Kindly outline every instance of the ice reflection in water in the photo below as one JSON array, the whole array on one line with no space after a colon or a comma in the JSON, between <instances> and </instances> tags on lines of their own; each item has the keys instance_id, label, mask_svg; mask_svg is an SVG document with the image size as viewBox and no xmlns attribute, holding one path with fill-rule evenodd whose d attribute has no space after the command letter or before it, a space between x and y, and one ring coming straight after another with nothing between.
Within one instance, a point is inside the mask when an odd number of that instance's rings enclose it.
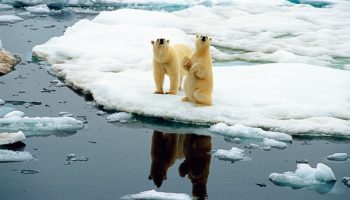
<instances>
[{"instance_id":1,"label":"ice reflection in water","mask_svg":"<svg viewBox=\"0 0 350 200\"><path fill-rule=\"evenodd\" d=\"M207 196L207 183L211 160L210 152L212 147L210 136L206 136L193 134L178 134L166 133L154 130L152 138L151 153L152 162L151 167L150 174L148 178L153 181L155 185L159 188L167 178L167 173L170 167L172 167L176 160L184 157L184 161L179 165L179 176L184 178L187 174L187 178L192 182L192 196L198 199L205 199Z\"/></svg>"}]
</instances>

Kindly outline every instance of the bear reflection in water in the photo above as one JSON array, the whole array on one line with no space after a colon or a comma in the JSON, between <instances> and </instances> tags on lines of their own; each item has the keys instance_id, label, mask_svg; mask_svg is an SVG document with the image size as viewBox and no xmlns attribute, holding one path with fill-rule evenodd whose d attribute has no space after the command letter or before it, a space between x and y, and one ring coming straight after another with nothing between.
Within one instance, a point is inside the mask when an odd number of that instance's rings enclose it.
<instances>
[{"instance_id":1,"label":"bear reflection in water","mask_svg":"<svg viewBox=\"0 0 350 200\"><path fill-rule=\"evenodd\" d=\"M192 195L197 199L205 199L207 196L207 182L211 159L210 151L211 151L211 136L206 136L191 134L177 134L165 133L157 131L154 131L152 138L152 142L151 153L152 161L149 179L153 181L158 188L162 185L163 181L167 179L167 173L169 168L174 164L176 160L184 158L184 160L179 167L179 175L183 177L187 176L190 180L192 184Z\"/></svg>"}]
</instances>

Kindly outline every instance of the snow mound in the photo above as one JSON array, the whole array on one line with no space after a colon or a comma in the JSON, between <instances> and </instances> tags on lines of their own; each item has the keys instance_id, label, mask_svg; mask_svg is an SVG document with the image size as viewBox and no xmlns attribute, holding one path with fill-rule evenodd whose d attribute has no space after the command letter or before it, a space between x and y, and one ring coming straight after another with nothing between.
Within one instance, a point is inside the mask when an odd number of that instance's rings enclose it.
<instances>
[{"instance_id":1,"label":"snow mound","mask_svg":"<svg viewBox=\"0 0 350 200\"><path fill-rule=\"evenodd\" d=\"M29 152L21 152L8 150L4 150L0 149L0 162L15 162L28 161L34 158L33 157Z\"/></svg>"},{"instance_id":2,"label":"snow mound","mask_svg":"<svg viewBox=\"0 0 350 200\"><path fill-rule=\"evenodd\" d=\"M124 123L128 121L128 120L132 118L132 114L124 112L118 112L120 113L115 113L110 115L106 117L106 120L109 122L120 122Z\"/></svg>"},{"instance_id":3,"label":"snow mound","mask_svg":"<svg viewBox=\"0 0 350 200\"><path fill-rule=\"evenodd\" d=\"M13 15L0 15L0 23L13 23L17 22L25 20L24 19L20 17Z\"/></svg>"},{"instance_id":4,"label":"snow mound","mask_svg":"<svg viewBox=\"0 0 350 200\"><path fill-rule=\"evenodd\" d=\"M0 133L0 145L12 144L20 141L24 141L26 138L23 132L22 131L18 131L18 132L13 133L9 133L3 132L5 133Z\"/></svg>"},{"instance_id":5,"label":"snow mound","mask_svg":"<svg viewBox=\"0 0 350 200\"><path fill-rule=\"evenodd\" d=\"M4 116L2 117L5 118L20 118L25 116L25 113L24 112L15 110L15 111L10 112L8 113Z\"/></svg>"},{"instance_id":6,"label":"snow mound","mask_svg":"<svg viewBox=\"0 0 350 200\"><path fill-rule=\"evenodd\" d=\"M47 14L51 12L51 11L47 5L45 4L41 4L39 5L31 6L24 8L31 13L40 14Z\"/></svg>"},{"instance_id":7,"label":"snow mound","mask_svg":"<svg viewBox=\"0 0 350 200\"><path fill-rule=\"evenodd\" d=\"M348 154L346 153L335 153L331 155L328 155L327 158L328 160L339 161L346 161L348 158Z\"/></svg>"},{"instance_id":8,"label":"snow mound","mask_svg":"<svg viewBox=\"0 0 350 200\"><path fill-rule=\"evenodd\" d=\"M235 148L237 147L233 147L229 150L225 150L221 149L216 150L212 155L215 157L216 157L221 160L225 160L234 162L236 161L245 160L249 160L249 158L245 156L244 151L243 149Z\"/></svg>"},{"instance_id":9,"label":"snow mound","mask_svg":"<svg viewBox=\"0 0 350 200\"><path fill-rule=\"evenodd\" d=\"M301 188L311 186L313 185L324 184L328 182L332 182L336 181L335 175L334 174L330 167L327 166L321 163L318 163L316 167L317 168L313 168L308 164L298 164L295 172L286 172L282 174L276 173L272 173L269 175L269 179L274 183L278 185L289 186L293 188Z\"/></svg>"},{"instance_id":10,"label":"snow mound","mask_svg":"<svg viewBox=\"0 0 350 200\"><path fill-rule=\"evenodd\" d=\"M287 144L283 142L278 141L273 139L264 138L263 141L263 145L268 146L274 148L283 149L287 147Z\"/></svg>"},{"instance_id":11,"label":"snow mound","mask_svg":"<svg viewBox=\"0 0 350 200\"><path fill-rule=\"evenodd\" d=\"M120 198L124 200L129 200L133 199L138 200L136 199L153 200L189 200L193 199L188 195L183 193L172 193L158 192L154 190L148 190L150 191L146 191L135 194L127 195Z\"/></svg>"},{"instance_id":12,"label":"snow mound","mask_svg":"<svg viewBox=\"0 0 350 200\"><path fill-rule=\"evenodd\" d=\"M236 124L232 126L228 126L227 124L223 123L217 123L219 124L212 125L209 129L209 131L229 137L249 138L262 139L266 138L285 141L292 141L292 137L290 135L283 133L277 132L265 131L260 128L254 128L245 126L241 124Z\"/></svg>"}]
</instances>

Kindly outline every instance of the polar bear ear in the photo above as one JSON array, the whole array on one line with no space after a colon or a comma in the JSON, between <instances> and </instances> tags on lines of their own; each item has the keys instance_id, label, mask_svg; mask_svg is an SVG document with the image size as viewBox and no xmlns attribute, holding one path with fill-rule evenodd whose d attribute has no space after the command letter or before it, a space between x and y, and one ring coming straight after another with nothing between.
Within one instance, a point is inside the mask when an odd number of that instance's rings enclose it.
<instances>
[{"instance_id":1,"label":"polar bear ear","mask_svg":"<svg viewBox=\"0 0 350 200\"><path fill-rule=\"evenodd\" d=\"M196 34L196 38L199 38L200 35Z\"/></svg>"},{"instance_id":2,"label":"polar bear ear","mask_svg":"<svg viewBox=\"0 0 350 200\"><path fill-rule=\"evenodd\" d=\"M154 42L152 39L151 44L154 45L155 41Z\"/></svg>"},{"instance_id":3,"label":"polar bear ear","mask_svg":"<svg viewBox=\"0 0 350 200\"><path fill-rule=\"evenodd\" d=\"M212 38L209 37L209 41L212 41Z\"/></svg>"},{"instance_id":4,"label":"polar bear ear","mask_svg":"<svg viewBox=\"0 0 350 200\"><path fill-rule=\"evenodd\" d=\"M166 41L169 45L170 40L168 39Z\"/></svg>"}]
</instances>

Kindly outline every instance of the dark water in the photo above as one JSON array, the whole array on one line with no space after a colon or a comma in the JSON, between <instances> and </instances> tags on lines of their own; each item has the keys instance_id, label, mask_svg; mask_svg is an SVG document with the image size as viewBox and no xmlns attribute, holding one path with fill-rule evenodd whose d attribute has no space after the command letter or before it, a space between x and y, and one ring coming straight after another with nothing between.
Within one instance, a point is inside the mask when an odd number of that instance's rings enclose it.
<instances>
[{"instance_id":1,"label":"dark water","mask_svg":"<svg viewBox=\"0 0 350 200\"><path fill-rule=\"evenodd\" d=\"M82 18L90 18L94 16L65 13L42 17L37 16L15 24L0 26L0 35L4 48L21 56L22 62L16 66L16 70L0 78L0 98L7 101L9 105L23 111L29 116L57 116L62 111L69 111L77 118L86 120L88 127L75 133L67 134L57 134L44 137L29 137L25 142L26 146L19 145L13 149L30 151L36 159L28 162L0 163L0 200L24 199L28 200L53 199L118 199L123 196L157 188L161 184L159 191L192 194L192 191L199 196L207 194L210 199L292 199L350 199L350 189L339 181L345 176L350 176L350 162L332 162L325 159L327 155L337 152L350 152L350 141L325 138L294 138L293 143L283 150L264 151L260 149L248 149L243 147L247 144L236 144L225 141L223 137L215 135L198 136L191 133L207 133L206 127L197 127L175 123L170 123L159 119L139 117L127 124L107 123L104 116L97 116L98 107L91 104L89 99L79 95L67 87L55 87L49 82L57 78L48 73L46 67L31 61L31 50L34 45L43 43L52 37L62 35L65 28ZM267 180L270 173L275 172L296 171L296 160L308 159L313 168L319 161L331 167L338 180L335 184L327 188L322 188L317 191L304 189L295 190L288 187L279 187ZM218 149L229 149L233 146L244 149L251 160L232 163L208 156L207 151ZM85 157L88 161L67 161L67 156L71 153ZM42 92L44 88L55 90L50 92ZM22 170L32 172L40 172L25 174ZM33 104L28 104L24 102L38 102ZM50 28L44 28L50 25L55 25ZM169 134L175 132L179 134Z\"/></svg>"}]
</instances>

